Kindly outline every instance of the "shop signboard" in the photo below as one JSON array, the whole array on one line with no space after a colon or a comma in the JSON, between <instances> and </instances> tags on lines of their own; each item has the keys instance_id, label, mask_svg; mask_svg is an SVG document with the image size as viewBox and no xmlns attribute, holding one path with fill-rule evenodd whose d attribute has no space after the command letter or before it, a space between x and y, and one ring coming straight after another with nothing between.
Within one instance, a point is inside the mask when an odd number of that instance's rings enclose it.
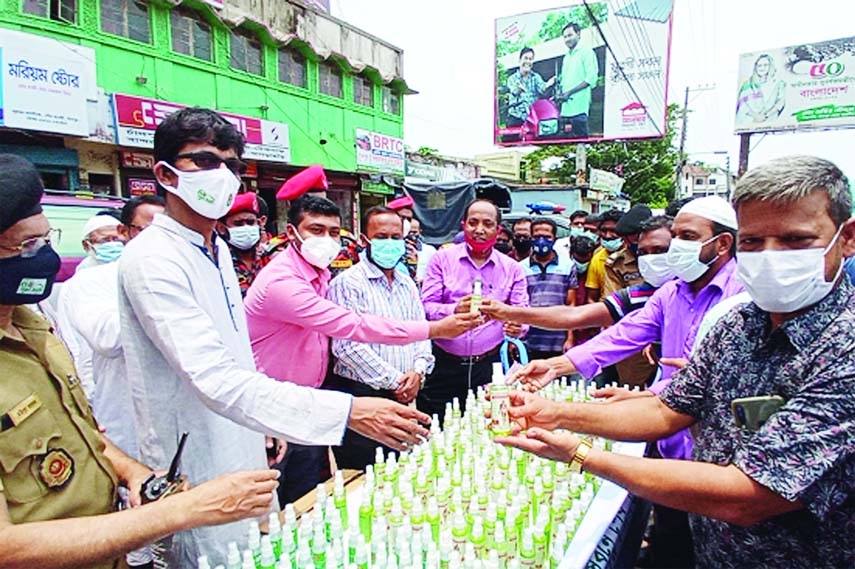
<instances>
[{"instance_id":1,"label":"shop signboard","mask_svg":"<svg viewBox=\"0 0 855 569\"><path fill-rule=\"evenodd\" d=\"M802 44L740 55L735 128L737 134L745 133L850 128L855 126L855 43L855 36L809 44Z\"/></svg>"},{"instance_id":2,"label":"shop signboard","mask_svg":"<svg viewBox=\"0 0 855 569\"><path fill-rule=\"evenodd\" d=\"M2 86L0 124L6 127L86 137L89 133L87 98L96 96L95 77L95 52L91 49L39 36L8 30L0 30L0 60L2 64L0 79Z\"/></svg>"},{"instance_id":3,"label":"shop signboard","mask_svg":"<svg viewBox=\"0 0 855 569\"><path fill-rule=\"evenodd\" d=\"M120 154L121 167L125 168L129 168L151 170L154 166L155 163L153 154L143 152L122 150Z\"/></svg>"},{"instance_id":4,"label":"shop signboard","mask_svg":"<svg viewBox=\"0 0 855 569\"><path fill-rule=\"evenodd\" d=\"M607 171L591 168L589 182L589 188L604 192L609 195L614 196L619 194L625 182L623 178L613 173Z\"/></svg>"},{"instance_id":5,"label":"shop signboard","mask_svg":"<svg viewBox=\"0 0 855 569\"><path fill-rule=\"evenodd\" d=\"M138 178L128 178L128 188L131 196L154 195L156 194L157 185L155 180Z\"/></svg>"},{"instance_id":6,"label":"shop signboard","mask_svg":"<svg viewBox=\"0 0 855 569\"><path fill-rule=\"evenodd\" d=\"M665 134L668 77L673 0L603 0L587 2L579 0L568 6L498 18L495 23L494 139L496 144L506 146L661 137Z\"/></svg>"},{"instance_id":7,"label":"shop signboard","mask_svg":"<svg viewBox=\"0 0 855 569\"><path fill-rule=\"evenodd\" d=\"M172 112L182 109L186 105L115 93L113 97L113 102L117 143L121 146L152 148L155 130L162 120ZM244 158L275 162L290 162L290 147L288 126L282 123L228 113L220 112L221 115L243 133L246 143Z\"/></svg>"},{"instance_id":8,"label":"shop signboard","mask_svg":"<svg viewBox=\"0 0 855 569\"><path fill-rule=\"evenodd\" d=\"M356 161L358 170L373 171L403 175L405 171L405 152L403 140L395 137L362 129L356 129Z\"/></svg>"}]
</instances>

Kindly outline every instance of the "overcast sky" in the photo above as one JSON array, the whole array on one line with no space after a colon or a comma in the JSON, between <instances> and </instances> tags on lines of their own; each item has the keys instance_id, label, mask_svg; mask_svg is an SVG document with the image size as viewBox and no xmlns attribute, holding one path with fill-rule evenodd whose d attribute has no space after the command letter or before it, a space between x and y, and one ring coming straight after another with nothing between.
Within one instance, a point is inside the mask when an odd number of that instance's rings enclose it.
<instances>
[{"instance_id":1,"label":"overcast sky","mask_svg":"<svg viewBox=\"0 0 855 569\"><path fill-rule=\"evenodd\" d=\"M332 0L332 14L403 49L406 82L420 94L407 96L405 110L405 143L414 148L425 146L436 148L442 153L463 157L493 151L492 136L493 112L493 51L495 18L530 11L560 7L578 2L557 0L435 0L428 2L410 0ZM739 54L854 35L855 1L845 0L675 0L669 93L669 102L682 103L685 89L714 84L714 89L691 94L687 146L691 158L724 165L724 156L710 154L716 151L729 151L734 170L738 161L739 139L733 132ZM855 179L855 129L831 132L752 136L751 164L792 153L811 153L834 161Z\"/></svg>"}]
</instances>

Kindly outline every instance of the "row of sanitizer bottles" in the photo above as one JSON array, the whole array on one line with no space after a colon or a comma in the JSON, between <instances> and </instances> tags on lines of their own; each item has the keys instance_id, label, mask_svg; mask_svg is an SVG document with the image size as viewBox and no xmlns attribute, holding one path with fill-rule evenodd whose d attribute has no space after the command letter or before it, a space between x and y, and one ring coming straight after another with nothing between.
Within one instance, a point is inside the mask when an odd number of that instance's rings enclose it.
<instances>
[{"instance_id":1,"label":"row of sanitizer bottles","mask_svg":"<svg viewBox=\"0 0 855 569\"><path fill-rule=\"evenodd\" d=\"M588 474L570 474L565 463L546 460L493 443L491 430L503 435L511 430L507 417L507 390L491 387L491 401L482 388L467 396L464 415L457 399L448 404L443 430L434 416L430 439L399 455L384 456L378 447L375 463L368 466L361 486L346 492L341 471L335 473L332 496L319 484L314 509L298 519L292 504L286 506L282 515L270 514L269 533L261 536L257 522L251 523L244 550L230 542L227 569L510 569L558 567L599 486L599 480ZM584 401L589 398L583 384L561 379L540 393L555 400ZM199 559L199 569L211 569L205 557ZM608 441L594 440L597 448L608 448ZM491 419L485 419L486 409L491 408Z\"/></svg>"}]
</instances>

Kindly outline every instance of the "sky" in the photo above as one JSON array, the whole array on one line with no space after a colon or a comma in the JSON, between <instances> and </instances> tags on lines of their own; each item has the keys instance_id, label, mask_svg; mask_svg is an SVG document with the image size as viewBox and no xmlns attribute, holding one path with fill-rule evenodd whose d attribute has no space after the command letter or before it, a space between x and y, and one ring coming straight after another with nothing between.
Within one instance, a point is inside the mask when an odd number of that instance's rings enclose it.
<instances>
[{"instance_id":1,"label":"sky","mask_svg":"<svg viewBox=\"0 0 855 569\"><path fill-rule=\"evenodd\" d=\"M494 19L523 12L555 8L580 2L556 0L435 0L429 2L410 0L331 0L331 14L404 50L404 78L418 93L405 99L404 142L412 148L425 146L438 149L440 153L464 158L496 150L492 143L494 50ZM735 171L738 160L740 138L733 133L739 54L803 43L853 36L852 22L855 18L855 2L844 0L675 0L668 101L682 103L686 87L691 88L686 148L690 159L725 167L726 152ZM752 135L749 166L791 153L813 154L834 161L855 181L855 129L813 133Z\"/></svg>"}]
</instances>

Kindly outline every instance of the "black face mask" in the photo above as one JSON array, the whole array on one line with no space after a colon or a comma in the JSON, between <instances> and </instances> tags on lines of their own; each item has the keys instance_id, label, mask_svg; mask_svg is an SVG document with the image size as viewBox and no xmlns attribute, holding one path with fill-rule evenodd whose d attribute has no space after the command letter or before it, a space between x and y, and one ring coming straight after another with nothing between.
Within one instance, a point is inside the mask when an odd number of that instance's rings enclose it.
<instances>
[{"instance_id":1,"label":"black face mask","mask_svg":"<svg viewBox=\"0 0 855 569\"><path fill-rule=\"evenodd\" d=\"M56 276L61 266L60 258L50 245L46 244L38 250L34 256L25 258L19 255L14 257L0 259L0 305L17 305L37 303L47 298L51 293Z\"/></svg>"},{"instance_id":2,"label":"black face mask","mask_svg":"<svg viewBox=\"0 0 855 569\"><path fill-rule=\"evenodd\" d=\"M528 254L531 249L531 239L528 237L514 237L513 242L513 246L516 251L521 254Z\"/></svg>"},{"instance_id":3,"label":"black face mask","mask_svg":"<svg viewBox=\"0 0 855 569\"><path fill-rule=\"evenodd\" d=\"M508 254L511 250L511 243L504 241L497 241L494 246L495 249L501 253Z\"/></svg>"}]
</instances>

